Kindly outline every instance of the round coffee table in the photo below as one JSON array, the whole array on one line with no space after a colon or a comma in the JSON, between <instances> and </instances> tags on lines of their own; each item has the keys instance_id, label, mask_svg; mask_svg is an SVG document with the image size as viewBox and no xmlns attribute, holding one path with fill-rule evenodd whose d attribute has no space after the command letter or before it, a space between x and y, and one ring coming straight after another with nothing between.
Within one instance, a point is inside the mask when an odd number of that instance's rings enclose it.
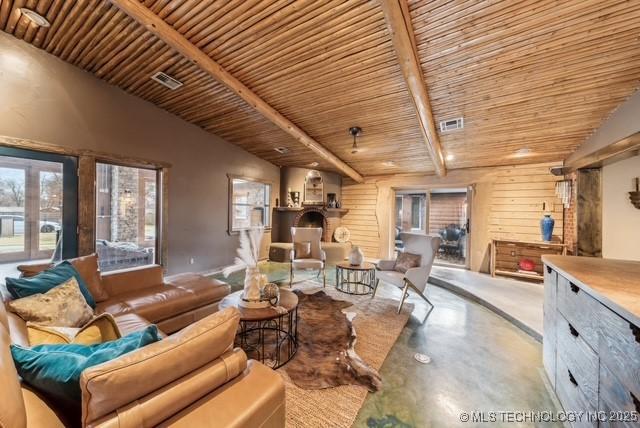
<instances>
[{"instance_id":1,"label":"round coffee table","mask_svg":"<svg viewBox=\"0 0 640 428\"><path fill-rule=\"evenodd\" d=\"M348 262L341 262L336 265L336 289L347 294L360 295L364 295L371 294L375 286L376 275L375 270L375 265L368 262L364 262L359 265L352 265Z\"/></svg>"},{"instance_id":2,"label":"round coffee table","mask_svg":"<svg viewBox=\"0 0 640 428\"><path fill-rule=\"evenodd\" d=\"M234 344L240 347L246 352L248 357L257 360L274 369L281 367L293 358L298 348L297 335L297 316L298 298L296 294L287 289L280 289L280 299L277 305L266 308L246 308L239 306L242 290L226 296L219 304L220 309L235 307L240 311L240 323Z\"/></svg>"}]
</instances>

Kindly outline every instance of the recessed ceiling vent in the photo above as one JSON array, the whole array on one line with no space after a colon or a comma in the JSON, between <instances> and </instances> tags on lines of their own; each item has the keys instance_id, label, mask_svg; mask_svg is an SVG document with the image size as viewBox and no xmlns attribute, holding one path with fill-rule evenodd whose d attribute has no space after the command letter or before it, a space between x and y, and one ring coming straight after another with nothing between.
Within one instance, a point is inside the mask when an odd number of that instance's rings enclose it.
<instances>
[{"instance_id":1,"label":"recessed ceiling vent","mask_svg":"<svg viewBox=\"0 0 640 428\"><path fill-rule=\"evenodd\" d=\"M448 132L456 130L463 129L464 125L464 121L463 117L459 117L461 118L452 119L448 120L440 121L440 128L441 132Z\"/></svg>"},{"instance_id":2,"label":"recessed ceiling vent","mask_svg":"<svg viewBox=\"0 0 640 428\"><path fill-rule=\"evenodd\" d=\"M289 152L289 149L286 147L276 147L273 149L279 153L284 154L285 154Z\"/></svg>"},{"instance_id":3,"label":"recessed ceiling vent","mask_svg":"<svg viewBox=\"0 0 640 428\"><path fill-rule=\"evenodd\" d=\"M152 79L166 87L172 90L174 90L182 86L183 83L163 72L157 72L151 76L151 80Z\"/></svg>"}]
</instances>

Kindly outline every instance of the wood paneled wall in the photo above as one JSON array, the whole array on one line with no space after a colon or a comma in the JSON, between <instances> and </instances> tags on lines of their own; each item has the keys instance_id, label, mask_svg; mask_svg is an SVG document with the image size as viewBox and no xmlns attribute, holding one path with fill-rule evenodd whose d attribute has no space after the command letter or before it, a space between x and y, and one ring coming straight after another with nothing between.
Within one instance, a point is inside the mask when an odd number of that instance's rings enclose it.
<instances>
[{"instance_id":1,"label":"wood paneled wall","mask_svg":"<svg viewBox=\"0 0 640 428\"><path fill-rule=\"evenodd\" d=\"M350 230L351 234L351 242L355 245L359 246L367 257L375 258L379 257L380 245L379 225L376 211L378 194L378 186L374 183L368 183L360 184L348 179L344 179L342 190L342 207L350 210L342 219L342 225Z\"/></svg>"},{"instance_id":2,"label":"wood paneled wall","mask_svg":"<svg viewBox=\"0 0 640 428\"><path fill-rule=\"evenodd\" d=\"M563 231L563 204L555 195L555 182L561 179L550 174L548 169L555 164L537 164L531 165L499 168L493 183L490 201L489 228L491 238L500 239L510 239L526 241L541 241L540 220L545 212L550 213L555 220L555 226L553 234L553 241L561 242Z\"/></svg>"}]
</instances>

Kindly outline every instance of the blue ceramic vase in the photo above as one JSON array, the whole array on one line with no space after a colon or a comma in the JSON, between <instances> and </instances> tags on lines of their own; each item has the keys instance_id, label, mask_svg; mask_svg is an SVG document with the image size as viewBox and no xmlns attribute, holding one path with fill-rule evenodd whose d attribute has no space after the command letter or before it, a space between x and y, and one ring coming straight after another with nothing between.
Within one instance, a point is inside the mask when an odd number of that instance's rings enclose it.
<instances>
[{"instance_id":1,"label":"blue ceramic vase","mask_svg":"<svg viewBox=\"0 0 640 428\"><path fill-rule=\"evenodd\" d=\"M541 219L540 224L541 232L543 241L549 242L552 240L552 236L555 223L555 221L549 214L545 214L543 218Z\"/></svg>"}]
</instances>

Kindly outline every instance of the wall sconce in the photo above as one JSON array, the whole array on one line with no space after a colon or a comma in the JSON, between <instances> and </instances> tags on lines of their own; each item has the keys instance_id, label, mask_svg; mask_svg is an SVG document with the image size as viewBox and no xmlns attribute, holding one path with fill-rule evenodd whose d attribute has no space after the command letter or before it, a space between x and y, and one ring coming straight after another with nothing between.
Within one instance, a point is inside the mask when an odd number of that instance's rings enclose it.
<instances>
[{"instance_id":1,"label":"wall sconce","mask_svg":"<svg viewBox=\"0 0 640 428\"><path fill-rule=\"evenodd\" d=\"M632 204L638 209L640 209L640 177L636 177L634 180L635 186L635 191L633 191L629 192L629 198Z\"/></svg>"}]
</instances>

